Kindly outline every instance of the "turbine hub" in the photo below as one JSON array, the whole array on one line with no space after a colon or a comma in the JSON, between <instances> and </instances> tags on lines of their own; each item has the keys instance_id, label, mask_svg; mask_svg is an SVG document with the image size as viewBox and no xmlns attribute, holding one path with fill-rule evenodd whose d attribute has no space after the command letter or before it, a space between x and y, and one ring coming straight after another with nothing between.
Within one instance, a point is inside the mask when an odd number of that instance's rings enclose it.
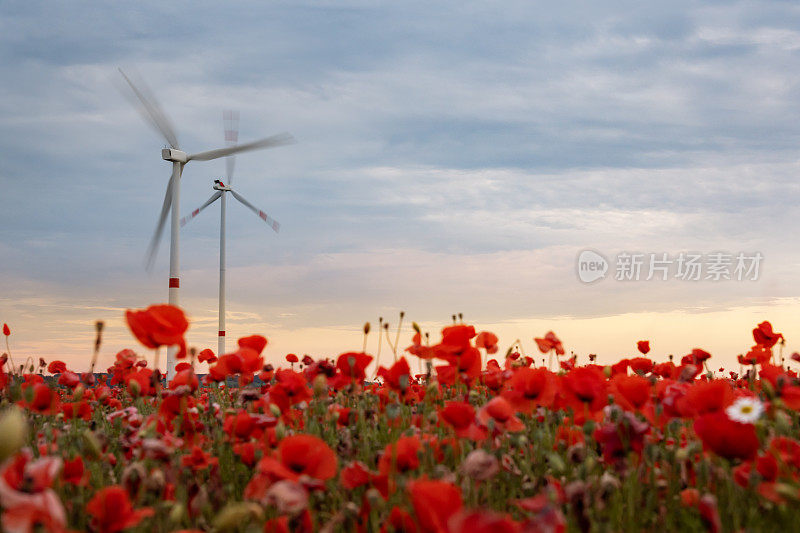
<instances>
[{"instance_id":1,"label":"turbine hub","mask_svg":"<svg viewBox=\"0 0 800 533\"><path fill-rule=\"evenodd\" d=\"M168 148L163 148L162 151L162 159L173 162L186 163L188 160L187 154L184 152L176 149Z\"/></svg>"}]
</instances>

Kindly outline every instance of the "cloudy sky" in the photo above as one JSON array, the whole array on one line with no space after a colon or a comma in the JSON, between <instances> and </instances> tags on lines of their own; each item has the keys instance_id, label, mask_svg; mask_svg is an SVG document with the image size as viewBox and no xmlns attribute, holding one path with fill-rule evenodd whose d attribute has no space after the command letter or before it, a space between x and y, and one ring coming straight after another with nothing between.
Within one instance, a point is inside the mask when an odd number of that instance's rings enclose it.
<instances>
[{"instance_id":1,"label":"cloudy sky","mask_svg":"<svg viewBox=\"0 0 800 533\"><path fill-rule=\"evenodd\" d=\"M96 319L108 322L102 365L123 347L136 345L121 320L123 310L166 301L168 246L165 238L152 273L143 270L143 256L155 226L170 168L159 156L163 143L119 92L119 66L145 78L176 126L182 147L190 153L223 146L222 110L239 110L241 142L289 130L299 144L239 156L236 166L235 189L282 223L277 236L241 204L228 203L229 336L263 333L271 340L266 354L276 362L287 352L331 355L361 346L360 326L383 315L395 327L400 309L436 335L453 313L500 335L503 348L518 338L524 345L552 328L577 354L598 353L606 362L630 354L637 340L650 338L656 359L703 346L728 367L751 344L750 329L765 318L786 334L790 351L800 336L800 251L796 240L800 130L800 8L793 2L672 2L659 6L631 2L494 3L464 2L143 2L129 3L6 1L0 5L0 321L12 326L12 354L63 358L77 368L86 368ZM216 204L181 231L182 305L191 317L190 344L216 349L219 216ZM613 260L621 251L677 255L683 251L764 254L758 281L615 281ZM182 179L182 212L200 205L211 193L212 180L224 174L223 161L188 164ZM576 276L576 256L584 249L596 250L613 262L607 278L587 286Z\"/></svg>"}]
</instances>

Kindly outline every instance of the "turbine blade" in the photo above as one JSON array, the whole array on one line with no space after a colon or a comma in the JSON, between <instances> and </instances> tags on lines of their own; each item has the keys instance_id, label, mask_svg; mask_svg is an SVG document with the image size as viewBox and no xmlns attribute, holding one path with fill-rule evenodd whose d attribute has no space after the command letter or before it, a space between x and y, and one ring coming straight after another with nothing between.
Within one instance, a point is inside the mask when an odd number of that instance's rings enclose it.
<instances>
[{"instance_id":1,"label":"turbine blade","mask_svg":"<svg viewBox=\"0 0 800 533\"><path fill-rule=\"evenodd\" d=\"M223 113L224 139L227 146L234 146L238 144L239 125L239 115L238 111L230 110L225 110ZM226 169L226 183L229 187L232 183L232 179L235 166L235 156L231 155L226 157L225 163Z\"/></svg>"},{"instance_id":2,"label":"turbine blade","mask_svg":"<svg viewBox=\"0 0 800 533\"><path fill-rule=\"evenodd\" d=\"M203 210L214 202L221 197L222 193L221 191L218 191L210 197L211 198L198 208L194 210L188 215L181 218L180 223L181 227L185 226L185 225L195 217Z\"/></svg>"},{"instance_id":3,"label":"turbine blade","mask_svg":"<svg viewBox=\"0 0 800 533\"><path fill-rule=\"evenodd\" d=\"M188 156L188 161L195 160L206 161L247 151L292 144L297 142L289 133L282 133L264 139L244 144L197 153Z\"/></svg>"},{"instance_id":4,"label":"turbine blade","mask_svg":"<svg viewBox=\"0 0 800 533\"><path fill-rule=\"evenodd\" d=\"M271 227L277 233L279 232L280 224L269 216L267 214L250 203L244 198L239 194L232 190L230 191L234 198L254 212Z\"/></svg>"},{"instance_id":5,"label":"turbine blade","mask_svg":"<svg viewBox=\"0 0 800 533\"><path fill-rule=\"evenodd\" d=\"M226 178L225 185L230 186L232 182L232 178L235 166L235 156L231 155L226 157L225 161L226 167Z\"/></svg>"},{"instance_id":6,"label":"turbine blade","mask_svg":"<svg viewBox=\"0 0 800 533\"><path fill-rule=\"evenodd\" d=\"M157 100L144 82L140 80L138 88L120 68L119 71L127 83L130 90L122 90L123 93L151 126L162 135L170 146L175 149L179 149L177 137L174 128L161 107Z\"/></svg>"},{"instance_id":7,"label":"turbine blade","mask_svg":"<svg viewBox=\"0 0 800 533\"><path fill-rule=\"evenodd\" d=\"M173 181L174 180L170 179L167 187L161 212L155 231L148 248L145 260L146 268L149 272L152 268L157 254L158 248L168 214L171 206Z\"/></svg>"}]
</instances>

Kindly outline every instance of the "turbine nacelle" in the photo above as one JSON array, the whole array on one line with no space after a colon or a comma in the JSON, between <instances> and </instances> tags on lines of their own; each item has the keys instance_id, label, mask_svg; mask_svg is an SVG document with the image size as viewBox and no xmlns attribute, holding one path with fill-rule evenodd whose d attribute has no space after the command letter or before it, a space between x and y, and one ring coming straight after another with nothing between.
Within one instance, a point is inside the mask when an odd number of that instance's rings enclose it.
<instances>
[{"instance_id":1,"label":"turbine nacelle","mask_svg":"<svg viewBox=\"0 0 800 533\"><path fill-rule=\"evenodd\" d=\"M230 186L226 186L219 180L214 180L214 185L211 187L215 190L222 191L231 191L231 190Z\"/></svg>"},{"instance_id":2,"label":"turbine nacelle","mask_svg":"<svg viewBox=\"0 0 800 533\"><path fill-rule=\"evenodd\" d=\"M184 164L188 162L188 155L183 151L172 148L163 148L162 151L162 159L173 162L184 163Z\"/></svg>"}]
</instances>

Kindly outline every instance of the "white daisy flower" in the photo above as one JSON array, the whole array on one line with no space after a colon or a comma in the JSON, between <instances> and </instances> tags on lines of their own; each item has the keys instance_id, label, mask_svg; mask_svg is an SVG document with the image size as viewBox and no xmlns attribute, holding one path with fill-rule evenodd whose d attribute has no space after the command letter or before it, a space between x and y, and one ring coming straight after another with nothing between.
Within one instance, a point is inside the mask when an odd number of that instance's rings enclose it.
<instances>
[{"instance_id":1,"label":"white daisy flower","mask_svg":"<svg viewBox=\"0 0 800 533\"><path fill-rule=\"evenodd\" d=\"M727 416L732 420L742 423L753 423L760 417L764 410L764 404L756 398L752 397L741 397L726 409Z\"/></svg>"}]
</instances>

